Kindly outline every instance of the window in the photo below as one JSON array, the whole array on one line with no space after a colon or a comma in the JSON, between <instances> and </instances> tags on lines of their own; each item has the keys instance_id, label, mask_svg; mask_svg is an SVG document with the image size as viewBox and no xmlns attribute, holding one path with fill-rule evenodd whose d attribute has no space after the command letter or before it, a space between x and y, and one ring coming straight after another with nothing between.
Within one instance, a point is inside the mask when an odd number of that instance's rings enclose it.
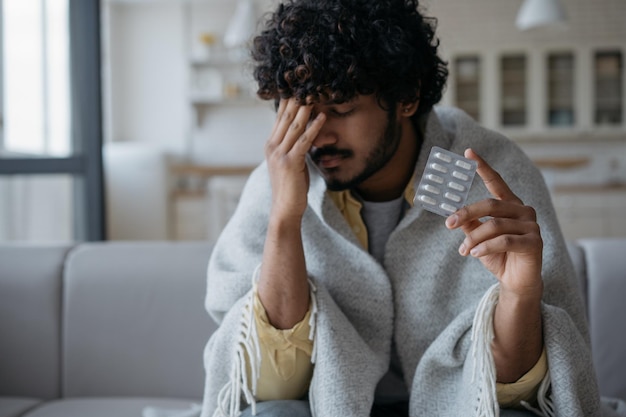
<instances>
[{"instance_id":1,"label":"window","mask_svg":"<svg viewBox=\"0 0 626 417\"><path fill-rule=\"evenodd\" d=\"M4 128L4 151L25 154L67 156L70 152L70 139L69 116L70 111L69 92L69 45L68 0L43 1L3 0L3 42Z\"/></svg>"},{"instance_id":2,"label":"window","mask_svg":"<svg viewBox=\"0 0 626 417\"><path fill-rule=\"evenodd\" d=\"M556 53L548 55L548 112L547 117L549 126L571 126L575 123L574 100L574 55L570 52L564 53Z\"/></svg>"},{"instance_id":3,"label":"window","mask_svg":"<svg viewBox=\"0 0 626 417\"><path fill-rule=\"evenodd\" d=\"M594 62L595 109L594 122L599 125L618 125L622 123L623 82L622 55L621 51L604 51L595 53Z\"/></svg>"},{"instance_id":4,"label":"window","mask_svg":"<svg viewBox=\"0 0 626 417\"><path fill-rule=\"evenodd\" d=\"M73 207L74 183L75 179L69 175L22 175L0 176L0 241L73 241L73 220L74 214Z\"/></svg>"},{"instance_id":5,"label":"window","mask_svg":"<svg viewBox=\"0 0 626 417\"><path fill-rule=\"evenodd\" d=\"M70 237L79 240L99 240L104 238L100 94L100 6L98 0L0 0L1 21L0 30L0 107L2 123L0 127L0 240L66 240ZM58 209L54 216L47 211Z\"/></svg>"},{"instance_id":6,"label":"window","mask_svg":"<svg viewBox=\"0 0 626 417\"><path fill-rule=\"evenodd\" d=\"M477 56L456 57L454 68L455 66L456 92L455 100L457 106L466 112L476 120L480 120L480 74L481 70L480 65L480 58Z\"/></svg>"},{"instance_id":7,"label":"window","mask_svg":"<svg viewBox=\"0 0 626 417\"><path fill-rule=\"evenodd\" d=\"M501 122L503 126L514 126L525 125L527 121L526 88L527 83L526 78L526 57L523 55L511 55L509 56L503 56L501 60Z\"/></svg>"}]
</instances>

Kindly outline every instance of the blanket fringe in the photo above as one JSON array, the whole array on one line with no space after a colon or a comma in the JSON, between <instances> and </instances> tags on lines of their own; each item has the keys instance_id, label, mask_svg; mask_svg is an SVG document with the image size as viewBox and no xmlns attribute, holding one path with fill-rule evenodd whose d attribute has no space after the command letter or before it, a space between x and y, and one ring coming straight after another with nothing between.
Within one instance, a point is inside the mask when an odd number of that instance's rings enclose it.
<instances>
[{"instance_id":1,"label":"blanket fringe","mask_svg":"<svg viewBox=\"0 0 626 417\"><path fill-rule=\"evenodd\" d=\"M234 361L232 367L229 381L220 391L218 395L217 408L213 417L238 417L241 413L241 394L244 397L246 402L252 406L252 414L256 416L256 405L255 396L256 392L258 375L260 371L260 361L261 357L256 325L254 321L253 306L253 293L251 292L246 303L240 324L240 330L238 334ZM248 386L248 374L246 366L246 354L248 358L251 371L251 387Z\"/></svg>"},{"instance_id":2,"label":"blanket fringe","mask_svg":"<svg viewBox=\"0 0 626 417\"><path fill-rule=\"evenodd\" d=\"M479 395L476 416L483 417L499 417L500 409L497 397L496 384L496 371L491 346L494 337L493 322L494 311L499 299L499 282L488 289L478 305L474 318L472 332L473 371L472 376L472 382L478 382ZM521 405L528 410L542 417L552 417L556 416L553 403L549 395L551 383L550 371L548 370L540 384L537 395L537 408L522 400Z\"/></svg>"},{"instance_id":3,"label":"blanket fringe","mask_svg":"<svg viewBox=\"0 0 626 417\"><path fill-rule=\"evenodd\" d=\"M499 406L496 389L496 375L495 364L491 348L491 343L494 337L493 322L493 316L495 308L499 298L499 282L490 287L487 291L479 303L474 317L471 336L472 344L473 363L472 382L477 382L479 394L476 412L476 417L499 417Z\"/></svg>"},{"instance_id":4,"label":"blanket fringe","mask_svg":"<svg viewBox=\"0 0 626 417\"><path fill-rule=\"evenodd\" d=\"M316 330L317 317L318 313L317 296L316 297L317 288L313 282L309 277L308 281L310 290L311 308L311 312L309 320L310 331L309 334L309 340L313 341L315 340ZM314 342L311 357L311 361L314 365L316 362L317 346Z\"/></svg>"},{"instance_id":5,"label":"blanket fringe","mask_svg":"<svg viewBox=\"0 0 626 417\"><path fill-rule=\"evenodd\" d=\"M241 402L242 396L251 407L252 415L256 415L256 403L257 383L260 372L261 360L261 354L258 335L254 313L254 289L248 295L240 323L240 329L238 334L234 360L232 366L229 380L218 394L217 405L213 417L237 417L241 415ZM311 279L309 279L310 293L312 309L309 323L311 328L309 335L310 341L315 339L317 308L316 288ZM258 265L253 275L253 286L255 287L260 273L261 265ZM311 360L315 364L316 350L316 344L314 343ZM251 374L249 380L246 363L247 356ZM248 381L252 382L249 387Z\"/></svg>"}]
</instances>

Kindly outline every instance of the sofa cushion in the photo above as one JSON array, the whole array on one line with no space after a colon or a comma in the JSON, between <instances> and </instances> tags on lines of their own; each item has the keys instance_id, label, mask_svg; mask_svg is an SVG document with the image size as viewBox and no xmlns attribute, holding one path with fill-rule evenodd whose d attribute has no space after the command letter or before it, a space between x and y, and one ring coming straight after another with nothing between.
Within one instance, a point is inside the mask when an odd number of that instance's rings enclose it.
<instances>
[{"instance_id":1,"label":"sofa cushion","mask_svg":"<svg viewBox=\"0 0 626 417\"><path fill-rule=\"evenodd\" d=\"M204 309L206 270L211 248L208 243L185 242L159 242L153 243L111 242L84 244L69 254L65 271L64 360L63 393L65 397L97 396L142 396L198 399L202 397L204 378L202 352L210 334L216 327Z\"/></svg>"},{"instance_id":2,"label":"sofa cushion","mask_svg":"<svg viewBox=\"0 0 626 417\"><path fill-rule=\"evenodd\" d=\"M46 399L57 398L60 394L60 356L61 348L60 331L61 309L61 279L64 261L70 245L13 245L0 245L0 264L3 268L0 283L0 395L5 396L42 398Z\"/></svg>"},{"instance_id":3,"label":"sofa cushion","mask_svg":"<svg viewBox=\"0 0 626 417\"><path fill-rule=\"evenodd\" d=\"M626 363L623 356L626 351L626 322L623 317L622 307L626 293L626 238L607 239L583 239L579 241L585 252L586 268L588 276L588 311L593 360L597 372L600 391L603 396L616 397L626 400Z\"/></svg>"},{"instance_id":4,"label":"sofa cushion","mask_svg":"<svg viewBox=\"0 0 626 417\"><path fill-rule=\"evenodd\" d=\"M36 408L30 412L26 413L23 417L133 417L141 417L145 407L153 407L162 409L183 410L189 409L195 404L191 401L174 399L140 398L72 398L70 399L55 401L51 401Z\"/></svg>"},{"instance_id":5,"label":"sofa cushion","mask_svg":"<svg viewBox=\"0 0 626 417\"><path fill-rule=\"evenodd\" d=\"M17 397L0 397L0 417L17 417L22 415L28 410L33 408L42 401L35 399L31 398Z\"/></svg>"}]
</instances>

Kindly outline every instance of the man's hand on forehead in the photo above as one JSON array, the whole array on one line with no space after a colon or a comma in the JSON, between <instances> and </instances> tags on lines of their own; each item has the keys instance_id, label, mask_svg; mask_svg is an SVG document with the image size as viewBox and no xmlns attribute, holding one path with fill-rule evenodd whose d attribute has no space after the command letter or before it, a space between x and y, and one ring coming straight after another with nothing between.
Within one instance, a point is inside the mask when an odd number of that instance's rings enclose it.
<instances>
[{"instance_id":1,"label":"man's hand on forehead","mask_svg":"<svg viewBox=\"0 0 626 417\"><path fill-rule=\"evenodd\" d=\"M306 157L325 120L326 116L320 112L311 120L313 105L302 105L297 98L281 99L278 109L275 124L265 147L265 153L272 185L273 209L281 216L300 218L306 209L309 180L306 164Z\"/></svg>"}]
</instances>

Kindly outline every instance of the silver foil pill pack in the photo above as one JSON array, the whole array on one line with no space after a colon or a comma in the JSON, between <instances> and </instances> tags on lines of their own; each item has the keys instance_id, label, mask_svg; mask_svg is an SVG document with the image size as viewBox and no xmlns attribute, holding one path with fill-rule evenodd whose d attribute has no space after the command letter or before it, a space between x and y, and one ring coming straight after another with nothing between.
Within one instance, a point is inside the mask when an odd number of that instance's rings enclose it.
<instances>
[{"instance_id":1,"label":"silver foil pill pack","mask_svg":"<svg viewBox=\"0 0 626 417\"><path fill-rule=\"evenodd\" d=\"M422 177L418 186L414 200L414 204L418 204L426 210L447 217L465 205L477 168L477 162L436 146L431 149Z\"/></svg>"}]
</instances>

